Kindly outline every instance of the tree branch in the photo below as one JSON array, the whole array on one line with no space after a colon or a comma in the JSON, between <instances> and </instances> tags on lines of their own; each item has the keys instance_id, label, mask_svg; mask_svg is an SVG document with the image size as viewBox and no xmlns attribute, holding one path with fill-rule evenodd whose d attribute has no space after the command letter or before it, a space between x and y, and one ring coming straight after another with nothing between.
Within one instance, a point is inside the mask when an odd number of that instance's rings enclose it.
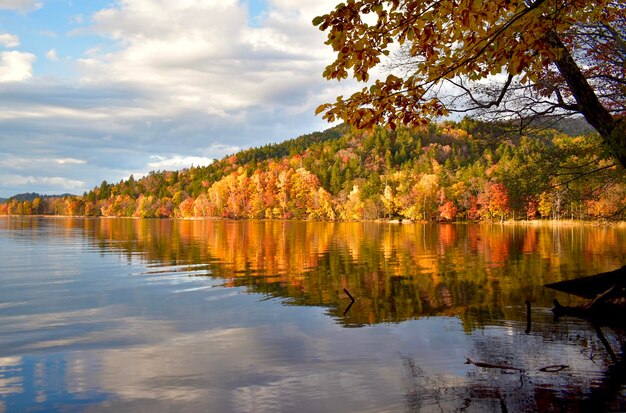
<instances>
[{"instance_id":1,"label":"tree branch","mask_svg":"<svg viewBox=\"0 0 626 413\"><path fill-rule=\"evenodd\" d=\"M589 124L591 124L601 135L615 157L624 165L626 165L626 148L623 143L626 139L624 132L626 121L624 120L617 122L599 100L593 89L589 84L580 69L563 43L555 32L551 31L546 36L546 40L554 49L554 56L553 61L560 72L581 109L581 112Z\"/></svg>"}]
</instances>

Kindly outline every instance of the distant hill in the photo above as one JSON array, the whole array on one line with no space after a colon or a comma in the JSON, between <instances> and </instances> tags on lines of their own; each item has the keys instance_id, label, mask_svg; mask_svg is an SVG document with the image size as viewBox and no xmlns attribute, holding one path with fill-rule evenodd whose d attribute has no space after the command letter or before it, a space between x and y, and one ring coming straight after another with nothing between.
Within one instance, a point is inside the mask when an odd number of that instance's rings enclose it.
<instances>
[{"instance_id":1,"label":"distant hill","mask_svg":"<svg viewBox=\"0 0 626 413\"><path fill-rule=\"evenodd\" d=\"M66 195L47 197L32 193L18 195L0 206L0 214L17 215L35 214L156 218L164 217L244 219L351 220L401 219L414 221L495 220L536 218L621 219L626 212L626 186L623 182L624 170L620 167L607 167L611 162L598 134L586 134L590 131L583 119L567 119L556 126L554 119L520 133L508 124L494 124L466 118L459 122L448 121L415 128L400 127L395 130L378 127L368 130L358 130L342 125L281 142L244 150L207 165L174 171L153 171L138 180L132 176L117 183L103 182L81 196ZM572 136L577 130L584 135Z\"/></svg>"},{"instance_id":2,"label":"distant hill","mask_svg":"<svg viewBox=\"0 0 626 413\"><path fill-rule=\"evenodd\" d=\"M561 120L554 125L555 129L559 130L571 136L577 136L582 135L596 131L583 117L576 117Z\"/></svg>"},{"instance_id":3,"label":"distant hill","mask_svg":"<svg viewBox=\"0 0 626 413\"><path fill-rule=\"evenodd\" d=\"M14 195L9 198L0 198L0 203L6 202L10 200L14 200L22 202L25 201L32 201L36 198L42 198L40 199L49 198L59 198L72 197L76 195L68 193L63 194L59 195L48 195L31 192L28 193L23 193Z\"/></svg>"},{"instance_id":4,"label":"distant hill","mask_svg":"<svg viewBox=\"0 0 626 413\"><path fill-rule=\"evenodd\" d=\"M531 123L533 126L546 129L551 128L571 136L578 136L587 134L596 131L582 116L570 117L560 117L536 117Z\"/></svg>"}]
</instances>

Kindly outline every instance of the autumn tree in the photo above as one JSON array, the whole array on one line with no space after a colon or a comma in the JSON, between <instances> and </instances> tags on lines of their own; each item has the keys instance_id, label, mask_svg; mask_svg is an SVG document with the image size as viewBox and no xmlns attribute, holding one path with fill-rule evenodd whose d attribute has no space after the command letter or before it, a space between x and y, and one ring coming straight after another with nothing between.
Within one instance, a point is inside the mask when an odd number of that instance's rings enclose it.
<instances>
[{"instance_id":1,"label":"autumn tree","mask_svg":"<svg viewBox=\"0 0 626 413\"><path fill-rule=\"evenodd\" d=\"M32 213L32 202L27 200L26 200L22 202L22 209L21 214L24 215L31 215Z\"/></svg>"},{"instance_id":2,"label":"autumn tree","mask_svg":"<svg viewBox=\"0 0 626 413\"><path fill-rule=\"evenodd\" d=\"M32 213L36 215L41 214L44 212L44 207L42 199L39 197L35 197L32 204Z\"/></svg>"},{"instance_id":3,"label":"autumn tree","mask_svg":"<svg viewBox=\"0 0 626 413\"><path fill-rule=\"evenodd\" d=\"M265 173L257 169L253 173L249 180L249 184L247 191L249 195L248 206L246 213L246 217L252 219L263 219L265 216L265 205L263 201L265 178Z\"/></svg>"},{"instance_id":4,"label":"autumn tree","mask_svg":"<svg viewBox=\"0 0 626 413\"><path fill-rule=\"evenodd\" d=\"M382 202L385 209L386 216L389 218L395 214L397 208L396 205L396 201L393 192L392 188L388 185L386 185L382 195L380 197Z\"/></svg>"},{"instance_id":5,"label":"autumn tree","mask_svg":"<svg viewBox=\"0 0 626 413\"><path fill-rule=\"evenodd\" d=\"M161 218L168 218L174 216L174 204L172 200L168 197L163 197L157 202L155 216Z\"/></svg>"},{"instance_id":6,"label":"autumn tree","mask_svg":"<svg viewBox=\"0 0 626 413\"><path fill-rule=\"evenodd\" d=\"M87 216L99 216L101 212L100 209L95 201L91 201L87 200L85 203L84 210L84 215Z\"/></svg>"},{"instance_id":7,"label":"autumn tree","mask_svg":"<svg viewBox=\"0 0 626 413\"><path fill-rule=\"evenodd\" d=\"M488 185L482 199L483 207L486 214L490 217L499 217L502 222L510 211L509 196L507 188L502 183L493 183Z\"/></svg>"},{"instance_id":8,"label":"autumn tree","mask_svg":"<svg viewBox=\"0 0 626 413\"><path fill-rule=\"evenodd\" d=\"M354 185L352 189L348 195L346 201L341 203L341 208L339 212L339 217L344 220L359 220L363 219L363 203L360 198L360 190L358 185Z\"/></svg>"},{"instance_id":9,"label":"autumn tree","mask_svg":"<svg viewBox=\"0 0 626 413\"><path fill-rule=\"evenodd\" d=\"M439 207L439 213L441 218L447 220L455 220L458 212L458 208L456 206L453 202L448 200Z\"/></svg>"},{"instance_id":10,"label":"autumn tree","mask_svg":"<svg viewBox=\"0 0 626 413\"><path fill-rule=\"evenodd\" d=\"M626 210L626 186L616 184L611 186L604 191L600 191L595 199L591 199L587 201L587 211L593 218L601 218L614 217L625 210Z\"/></svg>"},{"instance_id":11,"label":"autumn tree","mask_svg":"<svg viewBox=\"0 0 626 413\"><path fill-rule=\"evenodd\" d=\"M525 120L528 116L580 113L599 133L613 156L626 167L626 16L626 4L619 0L497 0L485 2L470 0L348 0L327 14L315 18L312 23L328 33L327 43L337 53L335 61L325 68L324 78L342 80L350 75L367 86L348 97L339 96L336 102L321 105L316 111L330 121L341 119L360 128L376 124L401 125L417 125L426 123L428 119L456 112L478 111L501 114L509 120L513 113ZM385 79L370 80L370 75L378 69L392 50L398 50L390 64L391 69Z\"/></svg>"},{"instance_id":12,"label":"autumn tree","mask_svg":"<svg viewBox=\"0 0 626 413\"><path fill-rule=\"evenodd\" d=\"M195 200L193 208L195 218L196 217L207 217L211 216L211 205L206 195L202 192Z\"/></svg>"},{"instance_id":13,"label":"autumn tree","mask_svg":"<svg viewBox=\"0 0 626 413\"><path fill-rule=\"evenodd\" d=\"M78 198L69 198L65 200L66 207L65 208L68 215L73 216L81 216L85 214L84 201Z\"/></svg>"},{"instance_id":14,"label":"autumn tree","mask_svg":"<svg viewBox=\"0 0 626 413\"><path fill-rule=\"evenodd\" d=\"M309 205L307 208L308 218L310 219L331 220L331 221L336 219L336 214L334 208L333 209L332 196L326 190L319 186L317 189L311 191Z\"/></svg>"},{"instance_id":15,"label":"autumn tree","mask_svg":"<svg viewBox=\"0 0 626 413\"><path fill-rule=\"evenodd\" d=\"M554 200L552 194L546 192L542 192L539 196L538 202L537 209L541 216L541 217L546 218L550 217L553 211Z\"/></svg>"},{"instance_id":16,"label":"autumn tree","mask_svg":"<svg viewBox=\"0 0 626 413\"><path fill-rule=\"evenodd\" d=\"M412 219L419 219L430 220L437 209L435 199L439 186L437 175L433 174L423 174L418 181L413 187L411 191L414 201L409 206L409 208L404 210L403 214Z\"/></svg>"},{"instance_id":17,"label":"autumn tree","mask_svg":"<svg viewBox=\"0 0 626 413\"><path fill-rule=\"evenodd\" d=\"M184 218L190 218L194 216L194 205L195 199L190 197L191 198L187 198L180 203L179 207L180 215Z\"/></svg>"}]
</instances>

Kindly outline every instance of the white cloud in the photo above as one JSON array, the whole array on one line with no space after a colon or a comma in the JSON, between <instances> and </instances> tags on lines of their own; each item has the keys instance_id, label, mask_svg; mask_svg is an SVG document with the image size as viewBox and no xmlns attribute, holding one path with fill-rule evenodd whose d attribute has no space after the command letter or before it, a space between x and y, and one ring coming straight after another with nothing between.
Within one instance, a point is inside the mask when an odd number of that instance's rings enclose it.
<instances>
[{"instance_id":1,"label":"white cloud","mask_svg":"<svg viewBox=\"0 0 626 413\"><path fill-rule=\"evenodd\" d=\"M50 30L42 30L37 33L40 35L46 37L53 38L57 38L58 36L59 35L55 32Z\"/></svg>"},{"instance_id":2,"label":"white cloud","mask_svg":"<svg viewBox=\"0 0 626 413\"><path fill-rule=\"evenodd\" d=\"M221 157L227 154L233 154L241 150L242 148L238 146L215 142L210 145L202 150L201 151L205 157L206 156Z\"/></svg>"},{"instance_id":3,"label":"white cloud","mask_svg":"<svg viewBox=\"0 0 626 413\"><path fill-rule=\"evenodd\" d=\"M169 157L154 155L149 158L153 161L148 163L148 168L159 170L179 170L184 168L188 168L192 166L203 166L211 164L215 159L205 157L176 155Z\"/></svg>"},{"instance_id":4,"label":"white cloud","mask_svg":"<svg viewBox=\"0 0 626 413\"><path fill-rule=\"evenodd\" d=\"M36 59L35 55L30 53L15 51L7 51L3 52L0 52L0 83L5 82L23 81L32 77L32 67L33 63Z\"/></svg>"},{"instance_id":5,"label":"white cloud","mask_svg":"<svg viewBox=\"0 0 626 413\"><path fill-rule=\"evenodd\" d=\"M33 179L35 183L41 183L46 185L55 186L59 186L68 189L78 189L82 188L87 184L84 182L79 180L75 180L62 177L29 177L29 179Z\"/></svg>"},{"instance_id":6,"label":"white cloud","mask_svg":"<svg viewBox=\"0 0 626 413\"><path fill-rule=\"evenodd\" d=\"M43 2L36 0L0 0L0 9L5 9L19 11L26 11L39 9L43 6Z\"/></svg>"},{"instance_id":7,"label":"white cloud","mask_svg":"<svg viewBox=\"0 0 626 413\"><path fill-rule=\"evenodd\" d=\"M45 168L57 165L83 165L87 163L87 160L72 158L33 158L10 156L8 156L3 159L0 159L0 167L15 169L22 169Z\"/></svg>"},{"instance_id":8,"label":"white cloud","mask_svg":"<svg viewBox=\"0 0 626 413\"><path fill-rule=\"evenodd\" d=\"M53 47L53 49L51 49L46 53L46 57L50 60L52 61L56 61L58 60L58 56L56 51Z\"/></svg>"},{"instance_id":9,"label":"white cloud","mask_svg":"<svg viewBox=\"0 0 626 413\"><path fill-rule=\"evenodd\" d=\"M206 113L226 115L252 107L272 106L293 108L293 101L301 99L324 82L321 76L324 66L329 60L328 47L323 44L323 34L311 25L314 9L324 10L317 0L280 4L262 20L260 26L250 27L246 6L238 1L192 0L172 2L163 0L126 0L110 8L99 11L92 18L94 26L74 33L83 33L87 30L115 40L120 47L120 51L97 53L97 49L91 49L88 58L81 61L84 82L105 83L113 79L151 91L158 106L153 109L169 115L190 110L201 110ZM333 1L328 1L327 9L332 7Z\"/></svg>"},{"instance_id":10,"label":"white cloud","mask_svg":"<svg viewBox=\"0 0 626 413\"><path fill-rule=\"evenodd\" d=\"M328 82L322 78L323 67L332 61L332 50L324 44L325 35L310 23L314 16L332 10L336 0L268 1L268 10L250 22L245 0L119 0L92 15L85 15L82 27L74 30L73 35L87 35L83 60L63 59L67 65L74 63L79 77L56 78L33 75L34 55L15 51L0 53L0 106L0 139L5 153L17 158L86 159L87 165L71 162L46 164L43 170L49 175L88 182L90 187L104 179L111 182L132 171L186 167L219 158L244 148L280 141L328 127L322 119L313 115L316 106L344 93L353 82ZM14 169L0 162L0 175L19 174L33 169ZM0 193L18 190L0 181ZM56 50L51 49L45 57L54 59ZM94 36L102 37L98 42L88 43ZM150 154L159 154L163 159L149 158Z\"/></svg>"},{"instance_id":11,"label":"white cloud","mask_svg":"<svg viewBox=\"0 0 626 413\"><path fill-rule=\"evenodd\" d=\"M69 158L62 158L60 159L54 159L54 162L61 165L72 164L76 165L85 164L88 162L86 161L81 159Z\"/></svg>"},{"instance_id":12,"label":"white cloud","mask_svg":"<svg viewBox=\"0 0 626 413\"><path fill-rule=\"evenodd\" d=\"M1 35L0 33L0 45L1 45L8 48L14 48L19 46L20 42L20 40L18 36L13 34L6 33L2 33Z\"/></svg>"},{"instance_id":13,"label":"white cloud","mask_svg":"<svg viewBox=\"0 0 626 413\"><path fill-rule=\"evenodd\" d=\"M0 182L1 180L5 186L38 186L58 187L69 190L81 189L86 186L85 182L61 177L40 177L16 175L0 175Z\"/></svg>"}]
</instances>

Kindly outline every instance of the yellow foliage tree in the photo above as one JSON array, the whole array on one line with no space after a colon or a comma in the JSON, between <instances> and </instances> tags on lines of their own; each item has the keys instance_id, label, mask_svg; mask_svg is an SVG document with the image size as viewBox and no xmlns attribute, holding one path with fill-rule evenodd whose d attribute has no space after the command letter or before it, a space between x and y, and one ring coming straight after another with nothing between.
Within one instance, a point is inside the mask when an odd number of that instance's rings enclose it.
<instances>
[{"instance_id":1,"label":"yellow foliage tree","mask_svg":"<svg viewBox=\"0 0 626 413\"><path fill-rule=\"evenodd\" d=\"M339 214L340 219L347 220L359 220L363 219L363 209L364 205L360 198L360 189L358 185L354 185L345 203L343 204Z\"/></svg>"}]
</instances>

